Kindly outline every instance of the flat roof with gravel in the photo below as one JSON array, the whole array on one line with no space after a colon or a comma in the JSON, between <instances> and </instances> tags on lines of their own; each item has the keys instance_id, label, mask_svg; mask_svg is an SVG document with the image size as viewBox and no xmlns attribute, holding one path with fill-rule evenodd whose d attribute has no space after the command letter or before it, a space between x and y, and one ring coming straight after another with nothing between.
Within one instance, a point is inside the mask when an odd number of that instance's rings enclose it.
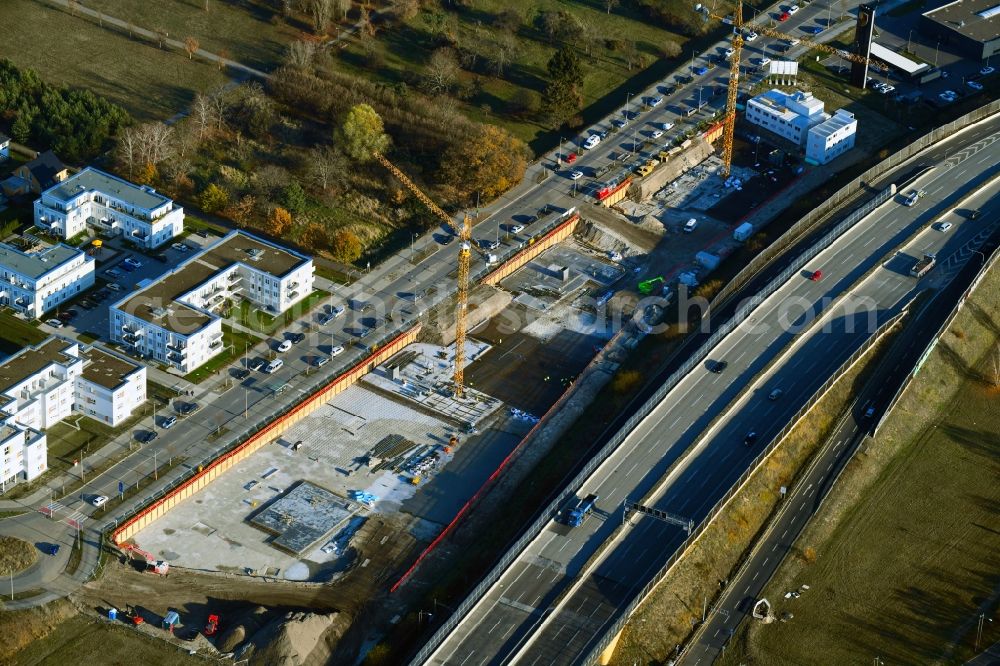
<instances>
[{"instance_id":1,"label":"flat roof with gravel","mask_svg":"<svg viewBox=\"0 0 1000 666\"><path fill-rule=\"evenodd\" d=\"M1000 0L958 0L924 13L923 16L934 22L980 42L996 39L1000 32Z\"/></svg>"},{"instance_id":2,"label":"flat roof with gravel","mask_svg":"<svg viewBox=\"0 0 1000 666\"><path fill-rule=\"evenodd\" d=\"M37 279L78 255L82 254L81 250L63 244L59 244L38 252L26 253L4 243L0 243L0 267L6 268L28 278Z\"/></svg>"},{"instance_id":3,"label":"flat roof with gravel","mask_svg":"<svg viewBox=\"0 0 1000 666\"><path fill-rule=\"evenodd\" d=\"M140 370L142 366L92 346L83 350L81 354L88 362L85 366L82 374L83 378L93 383L111 390L123 385L133 373Z\"/></svg>"},{"instance_id":4,"label":"flat roof with gravel","mask_svg":"<svg viewBox=\"0 0 1000 666\"><path fill-rule=\"evenodd\" d=\"M4 393L17 384L34 375L53 363L70 363L76 359L66 352L75 344L58 338L50 338L35 347L27 347L0 364L0 393Z\"/></svg>"}]
</instances>

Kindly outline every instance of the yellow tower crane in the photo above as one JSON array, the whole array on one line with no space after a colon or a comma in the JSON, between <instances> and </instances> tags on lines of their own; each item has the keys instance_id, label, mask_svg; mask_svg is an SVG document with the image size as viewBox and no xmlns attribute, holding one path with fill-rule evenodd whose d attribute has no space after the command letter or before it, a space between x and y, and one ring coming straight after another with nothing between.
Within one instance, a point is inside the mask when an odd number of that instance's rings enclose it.
<instances>
[{"instance_id":1,"label":"yellow tower crane","mask_svg":"<svg viewBox=\"0 0 1000 666\"><path fill-rule=\"evenodd\" d=\"M730 74L727 95L727 102L723 132L723 165L722 174L725 179L730 175L736 114L736 105L738 94L739 67L743 43L743 31L747 29L781 39L790 40L791 36L766 26L751 22L743 23L742 16L742 2L737 2L733 18L716 15L702 5L697 5L696 10L702 12L706 21L710 18L733 24L734 28L732 43L732 52L730 56ZM806 38L798 38L800 42L816 49L835 54L846 60L867 65L875 70L886 71L887 67L876 61L819 43Z\"/></svg>"},{"instance_id":2,"label":"yellow tower crane","mask_svg":"<svg viewBox=\"0 0 1000 666\"><path fill-rule=\"evenodd\" d=\"M467 312L472 243L471 237L472 225L466 213L460 226L427 196L399 169L380 153L374 153L375 159L389 171L433 213L447 224L457 235L460 241L457 282L458 287L456 312L454 390L455 397L464 397L464 386L465 344L467 328Z\"/></svg>"}]
</instances>

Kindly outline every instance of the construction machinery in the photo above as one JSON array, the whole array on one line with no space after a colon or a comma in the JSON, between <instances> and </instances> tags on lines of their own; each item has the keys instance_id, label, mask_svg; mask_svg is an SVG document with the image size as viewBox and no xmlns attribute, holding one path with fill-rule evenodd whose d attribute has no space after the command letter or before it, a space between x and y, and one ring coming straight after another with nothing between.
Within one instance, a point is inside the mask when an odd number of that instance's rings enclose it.
<instances>
[{"instance_id":1,"label":"construction machinery","mask_svg":"<svg viewBox=\"0 0 1000 666\"><path fill-rule=\"evenodd\" d=\"M485 253L473 243L471 236L472 230L471 222L467 214L463 215L461 226L457 225L454 220L421 191L411 179L381 154L375 153L374 158L391 173L433 213L448 225L457 235L461 243L458 262L455 346L454 396L464 397L465 338L466 340L469 279L472 249L474 248L491 264L496 258Z\"/></svg>"},{"instance_id":2,"label":"construction machinery","mask_svg":"<svg viewBox=\"0 0 1000 666\"><path fill-rule=\"evenodd\" d=\"M205 628L203 632L204 636L208 637L212 636L217 633L220 617L216 614L210 614L208 617L208 621Z\"/></svg>"},{"instance_id":3,"label":"construction machinery","mask_svg":"<svg viewBox=\"0 0 1000 666\"><path fill-rule=\"evenodd\" d=\"M144 558L146 566L144 570L161 575L167 575L169 571L169 564L165 561L156 559L154 555L144 550L133 544L124 544L120 547L131 557L134 553Z\"/></svg>"},{"instance_id":4,"label":"construction machinery","mask_svg":"<svg viewBox=\"0 0 1000 666\"><path fill-rule=\"evenodd\" d=\"M729 178L731 167L741 55L744 40L743 36L745 31L750 31L789 41L793 39L816 49L835 54L846 60L867 65L875 70L886 71L887 67L874 60L801 37L793 37L764 25L752 22L743 23L742 2L737 2L733 17L718 16L702 4L697 4L694 9L703 15L704 20L716 19L733 26L732 47L729 54L730 68L726 110L724 120L723 139L722 178Z\"/></svg>"},{"instance_id":5,"label":"construction machinery","mask_svg":"<svg viewBox=\"0 0 1000 666\"><path fill-rule=\"evenodd\" d=\"M659 283L660 284L665 283L664 277L658 276L639 282L638 287L637 287L640 294L647 295L651 294Z\"/></svg>"}]
</instances>

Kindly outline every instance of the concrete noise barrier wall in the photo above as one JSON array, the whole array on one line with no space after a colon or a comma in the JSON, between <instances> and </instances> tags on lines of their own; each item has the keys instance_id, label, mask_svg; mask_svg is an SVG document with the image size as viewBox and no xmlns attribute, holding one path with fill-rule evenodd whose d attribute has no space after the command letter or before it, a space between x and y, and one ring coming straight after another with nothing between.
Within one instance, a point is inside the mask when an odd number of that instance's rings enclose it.
<instances>
[{"instance_id":1,"label":"concrete noise barrier wall","mask_svg":"<svg viewBox=\"0 0 1000 666\"><path fill-rule=\"evenodd\" d=\"M578 213L572 213L565 222L561 223L545 236L516 254L481 279L482 284L494 285L510 275L546 250L570 236L575 229L581 217Z\"/></svg>"},{"instance_id":2,"label":"concrete noise barrier wall","mask_svg":"<svg viewBox=\"0 0 1000 666\"><path fill-rule=\"evenodd\" d=\"M120 545L169 511L174 507L199 491L235 465L241 462L265 445L275 440L292 426L353 384L364 375L415 340L420 330L418 325L402 333L300 402L229 451L223 453L185 482L144 508L126 521L111 534L114 545Z\"/></svg>"}]
</instances>

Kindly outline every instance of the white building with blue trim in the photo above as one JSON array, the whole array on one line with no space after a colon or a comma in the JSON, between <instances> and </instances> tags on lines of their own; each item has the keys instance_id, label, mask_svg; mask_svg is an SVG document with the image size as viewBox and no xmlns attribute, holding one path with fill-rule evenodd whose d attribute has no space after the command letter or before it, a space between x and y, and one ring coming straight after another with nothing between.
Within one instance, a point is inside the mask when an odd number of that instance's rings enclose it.
<instances>
[{"instance_id":1,"label":"white building with blue trim","mask_svg":"<svg viewBox=\"0 0 1000 666\"><path fill-rule=\"evenodd\" d=\"M182 233L184 217L183 208L174 204L173 200L146 186L139 186L91 167L87 168L44 191L34 205L35 226L63 238L71 238L91 227L99 234L121 236L146 249L157 248Z\"/></svg>"}]
</instances>

